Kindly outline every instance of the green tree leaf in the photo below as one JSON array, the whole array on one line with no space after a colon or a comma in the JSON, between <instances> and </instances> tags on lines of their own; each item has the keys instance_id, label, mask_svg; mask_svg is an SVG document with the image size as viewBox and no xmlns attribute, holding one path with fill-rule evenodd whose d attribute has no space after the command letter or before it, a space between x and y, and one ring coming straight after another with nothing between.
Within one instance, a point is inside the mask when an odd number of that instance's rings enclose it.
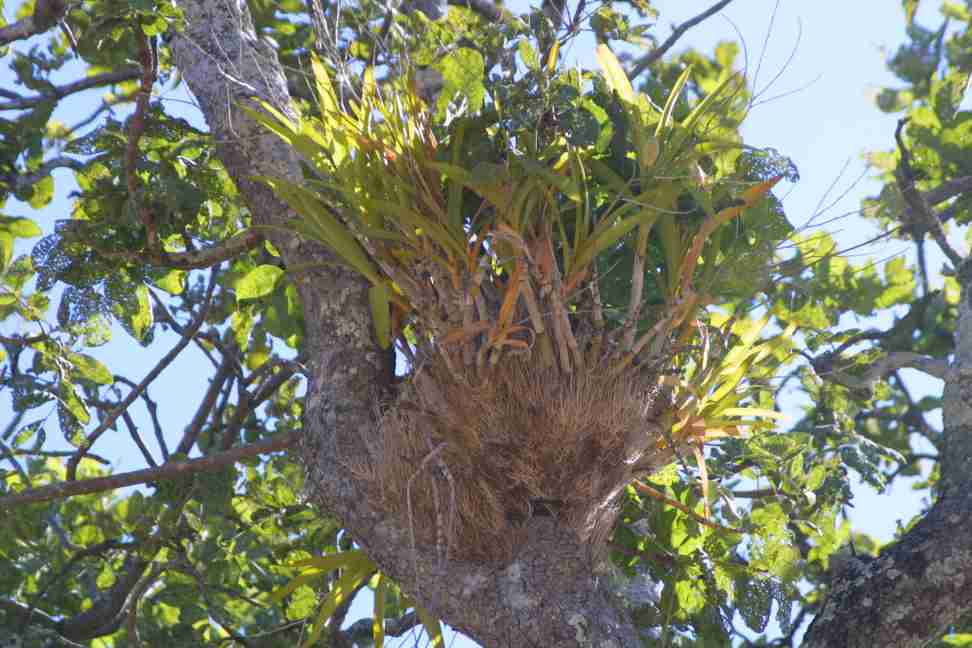
<instances>
[{"instance_id":1,"label":"green tree leaf","mask_svg":"<svg viewBox=\"0 0 972 648\"><path fill-rule=\"evenodd\" d=\"M114 380L112 373L106 366L92 356L81 353L74 353L69 356L72 363L79 376L98 384L107 385L112 384Z\"/></svg>"},{"instance_id":2,"label":"green tree leaf","mask_svg":"<svg viewBox=\"0 0 972 648\"><path fill-rule=\"evenodd\" d=\"M278 281L285 272L276 265L259 265L251 270L243 277L236 282L235 288L238 299L253 299L269 295L274 289Z\"/></svg>"},{"instance_id":3,"label":"green tree leaf","mask_svg":"<svg viewBox=\"0 0 972 648\"><path fill-rule=\"evenodd\" d=\"M451 101L458 97L467 102L468 113L476 113L481 109L486 93L484 82L484 60L482 54L476 50L465 47L460 47L443 57L434 67L442 73L444 86L439 96L436 111L439 118L445 115Z\"/></svg>"}]
</instances>

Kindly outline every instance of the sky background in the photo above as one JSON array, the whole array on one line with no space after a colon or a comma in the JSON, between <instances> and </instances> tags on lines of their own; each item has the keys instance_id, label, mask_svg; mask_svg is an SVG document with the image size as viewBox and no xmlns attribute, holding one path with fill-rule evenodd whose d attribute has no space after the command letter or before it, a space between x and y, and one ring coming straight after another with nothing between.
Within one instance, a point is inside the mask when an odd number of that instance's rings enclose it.
<instances>
[{"instance_id":1,"label":"sky background","mask_svg":"<svg viewBox=\"0 0 972 648\"><path fill-rule=\"evenodd\" d=\"M903 14L898 0L815 1L783 0L771 22L775 0L737 0L715 17L688 32L673 51L694 47L710 53L719 40L743 40L752 79L762 48L766 52L754 84L761 100L741 130L748 145L774 148L792 159L800 170L800 182L777 190L793 225L803 225L819 211L819 206L842 196L818 221L859 209L861 198L878 192L879 185L867 177L863 151L891 149L896 116L879 113L872 100L879 88L896 84L884 61L905 39ZM168 440L177 440L207 385L211 366L192 345L148 390L161 405L160 414ZM856 528L884 541L891 539L899 521L906 522L921 509L920 496L909 489L909 480L897 479L895 487L880 495L865 485L856 487L852 520ZM137 382L169 348L176 338L164 335L150 348L133 350L134 343L120 327L114 327L114 341L91 352L113 369ZM129 435L121 431L100 441L95 451L117 460L113 469L124 472L145 466ZM663 40L675 25L705 10L712 1L654 0L661 17L656 33ZM40 215L44 232L50 232L53 221L70 217L69 193L76 188L69 172L56 172L56 198ZM826 227L843 248L858 244L880 233L873 226L852 214ZM98 106L101 94L94 90L63 103L53 117L67 123L75 122ZM199 114L182 88L163 90L168 109L200 123ZM565 54L585 68L596 68L591 41L580 38ZM927 393L941 394L941 383L909 370L904 371L917 398ZM913 254L907 246L899 242L860 249L854 253L883 258L896 253ZM924 1L917 20L929 26L939 26L938 1ZM8 215L39 217L30 207L10 200L3 211ZM0 394L0 429L11 415L9 398ZM370 615L370 602L357 601L349 619ZM931 269L940 270L943 261L934 246L928 246ZM0 65L0 86L12 86L12 73ZM466 647L477 645L467 639L448 637L447 644ZM19 2L6 2L5 15L10 21ZM77 74L77 68L65 70L57 80L65 81ZM506 3L512 11L522 11L528 2ZM0 325L5 335L18 332L10 322ZM147 416L135 417L140 429L148 429ZM857 322L847 317L846 325L876 325L882 322ZM35 241L20 244L17 252L27 252Z\"/></svg>"}]
</instances>

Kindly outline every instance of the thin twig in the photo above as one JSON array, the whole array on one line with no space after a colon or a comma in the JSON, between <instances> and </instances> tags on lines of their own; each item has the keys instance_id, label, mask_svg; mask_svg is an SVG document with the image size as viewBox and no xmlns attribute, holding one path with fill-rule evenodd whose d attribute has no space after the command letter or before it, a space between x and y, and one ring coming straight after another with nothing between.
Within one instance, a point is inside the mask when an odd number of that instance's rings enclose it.
<instances>
[{"instance_id":1,"label":"thin twig","mask_svg":"<svg viewBox=\"0 0 972 648\"><path fill-rule=\"evenodd\" d=\"M703 516L696 513L691 509L685 505L670 498L660 491L640 481L635 481L631 483L636 489L649 496L667 505L675 508L689 516L699 523L710 528L742 534L743 530L724 526L707 519Z\"/></svg>"},{"instance_id":2,"label":"thin twig","mask_svg":"<svg viewBox=\"0 0 972 648\"><path fill-rule=\"evenodd\" d=\"M8 178L7 182L17 190L23 190L34 185L41 180L49 176L53 170L60 168L68 168L78 172L84 168L85 163L79 160L66 156L58 156L48 160L43 163L35 170L27 173L19 174L15 174Z\"/></svg>"},{"instance_id":3,"label":"thin twig","mask_svg":"<svg viewBox=\"0 0 972 648\"><path fill-rule=\"evenodd\" d=\"M176 345L168 352L130 393L118 405L93 432L89 434L76 453L67 463L67 481L73 481L76 477L77 468L78 464L95 442L106 430L110 428L121 415L148 386L156 378L172 363L195 336L204 322L211 306L213 294L216 284L217 272L212 272L204 301L197 316Z\"/></svg>"},{"instance_id":4,"label":"thin twig","mask_svg":"<svg viewBox=\"0 0 972 648\"><path fill-rule=\"evenodd\" d=\"M23 110L32 108L42 103L57 101L69 95L90 89L136 79L141 75L138 68L131 67L83 78L77 81L60 86L56 86L43 94L15 99L5 102L0 102L0 111Z\"/></svg>"},{"instance_id":5,"label":"thin twig","mask_svg":"<svg viewBox=\"0 0 972 648\"><path fill-rule=\"evenodd\" d=\"M176 449L176 453L188 454L195 444L199 434L210 415L225 382L230 375L232 371L228 357L224 359L212 381L192 420L185 430L183 436Z\"/></svg>"},{"instance_id":6,"label":"thin twig","mask_svg":"<svg viewBox=\"0 0 972 648\"><path fill-rule=\"evenodd\" d=\"M915 174L911 164L911 157L903 139L903 129L910 119L906 117L899 120L894 134L900 154L900 162L895 173L897 184L905 201L916 217L914 224L929 232L943 252L957 269L964 262L964 258L954 249L948 241L939 218L935 215L922 193L917 190Z\"/></svg>"},{"instance_id":7,"label":"thin twig","mask_svg":"<svg viewBox=\"0 0 972 648\"><path fill-rule=\"evenodd\" d=\"M24 504L42 502L117 489L124 487L199 473L217 470L241 460L286 449L297 443L300 434L296 433L278 434L246 446L237 447L230 450L183 462L171 462L155 468L149 468L98 478L76 481L64 481L0 498L0 510L10 510Z\"/></svg>"},{"instance_id":8,"label":"thin twig","mask_svg":"<svg viewBox=\"0 0 972 648\"><path fill-rule=\"evenodd\" d=\"M837 356L827 354L816 359L813 365L814 371L822 378L852 389L870 392L878 381L902 368L912 368L923 372L933 377L944 380L947 376L949 365L946 359L932 357L909 351L898 351L885 354L870 364L860 376L850 375L833 366Z\"/></svg>"},{"instance_id":9,"label":"thin twig","mask_svg":"<svg viewBox=\"0 0 972 648\"><path fill-rule=\"evenodd\" d=\"M67 2L63 0L37 0L34 5L34 9L31 15L23 18L11 24L0 27L0 46L4 46L14 41L26 39L46 31L62 20L67 10Z\"/></svg>"},{"instance_id":10,"label":"thin twig","mask_svg":"<svg viewBox=\"0 0 972 648\"><path fill-rule=\"evenodd\" d=\"M152 468L158 465L145 445L131 416L127 410L122 412L122 418L129 431L130 435L142 454L145 460Z\"/></svg>"},{"instance_id":11,"label":"thin twig","mask_svg":"<svg viewBox=\"0 0 972 648\"><path fill-rule=\"evenodd\" d=\"M688 30L714 15L730 4L733 0L720 0L705 11L675 27L671 35L658 47L653 50L634 65L629 76L633 79L641 74L649 67L667 53Z\"/></svg>"},{"instance_id":12,"label":"thin twig","mask_svg":"<svg viewBox=\"0 0 972 648\"><path fill-rule=\"evenodd\" d=\"M169 450L163 434L161 423L158 416L158 406L145 389L140 395L145 404L146 408L149 413L153 426L154 434L164 462L169 460ZM137 384L123 376L119 375L114 375L116 382L121 382L134 389L138 388Z\"/></svg>"}]
</instances>

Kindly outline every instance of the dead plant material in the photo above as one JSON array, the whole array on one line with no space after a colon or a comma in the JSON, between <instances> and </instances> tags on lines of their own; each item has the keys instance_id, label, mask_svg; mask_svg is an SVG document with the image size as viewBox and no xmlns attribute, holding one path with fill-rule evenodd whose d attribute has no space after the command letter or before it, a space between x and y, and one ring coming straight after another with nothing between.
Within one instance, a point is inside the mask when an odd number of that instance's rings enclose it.
<instances>
[{"instance_id":1,"label":"dead plant material","mask_svg":"<svg viewBox=\"0 0 972 648\"><path fill-rule=\"evenodd\" d=\"M461 556L503 558L517 545L518 531L532 516L553 515L570 525L582 540L600 546L614 525L616 495L632 480L634 464L664 466L673 455L658 431L657 378L630 372L612 376L609 372L562 372L557 366L541 368L531 361L509 359L501 365L457 376L441 361L426 364L376 428L371 469L374 487L370 495L411 529L420 543L448 545L438 550ZM443 531L451 531L452 537L438 538ZM454 519L441 519L445 511Z\"/></svg>"}]
</instances>

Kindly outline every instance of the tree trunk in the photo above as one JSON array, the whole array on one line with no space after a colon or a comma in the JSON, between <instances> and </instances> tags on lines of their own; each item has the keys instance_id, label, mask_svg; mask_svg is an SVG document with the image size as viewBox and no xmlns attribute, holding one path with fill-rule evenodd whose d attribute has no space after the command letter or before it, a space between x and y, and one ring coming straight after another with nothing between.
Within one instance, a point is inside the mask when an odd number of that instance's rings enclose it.
<instances>
[{"instance_id":1,"label":"tree trunk","mask_svg":"<svg viewBox=\"0 0 972 648\"><path fill-rule=\"evenodd\" d=\"M369 505L354 469L366 464L365 433L375 425L377 404L388 395L393 359L373 345L365 282L348 271L330 266L302 274L298 282L304 306L310 378L301 458L307 469L311 497L325 510L337 515L377 564L430 611L487 646L639 646L636 630L610 593L606 577L598 573L600 559L550 517L529 520L524 541L514 559L501 563L446 561L431 547L413 545L408 532ZM967 262L959 273L962 288L954 365L946 382L944 409L946 449L942 466L942 496L925 519L870 564L859 563L834 576L828 600L807 633L807 647L850 648L857 646L922 646L935 639L968 608L972 597L972 426L972 270ZM258 223L281 222L290 212L254 175L282 176L301 183L300 161L286 145L251 121L238 107L256 95L288 113L292 110L283 72L271 47L257 38L244 0L185 0L187 28L173 40L174 58L202 109L224 163ZM272 238L289 266L331 260L326 251L276 233Z\"/></svg>"},{"instance_id":2,"label":"tree trunk","mask_svg":"<svg viewBox=\"0 0 972 648\"><path fill-rule=\"evenodd\" d=\"M972 263L965 261L958 273L961 289L956 328L954 361L945 382L943 398L943 440L940 493L939 499L923 519L872 562L855 561L833 579L830 595L809 629L804 644L805 648L870 648L874 646L917 647L926 645L942 636L950 624L955 622L972 607L972 436Z\"/></svg>"},{"instance_id":3,"label":"tree trunk","mask_svg":"<svg viewBox=\"0 0 972 648\"><path fill-rule=\"evenodd\" d=\"M309 379L301 458L307 469L310 495L323 509L338 516L374 561L431 612L487 646L625 647L640 645L634 627L610 592L608 579L598 571L602 556L591 555L583 542L548 516L529 520L519 550L511 560L500 563L446 560L433 548L413 544L409 532L372 508L363 496L364 486L354 469L366 464L365 433L376 425L377 403L388 396L394 357L374 345L365 281L349 271L331 265L301 274L298 280L307 328L305 338ZM264 186L251 178L260 175L283 177L298 183L303 181L298 158L284 143L251 120L238 108L256 96L292 115L284 74L272 48L257 38L246 3L241 0L189 0L180 3L187 17L187 28L173 39L173 56L204 114L222 160L250 208L254 223L280 222L293 213ZM284 235L270 235L288 267L334 260L323 249Z\"/></svg>"}]
</instances>

